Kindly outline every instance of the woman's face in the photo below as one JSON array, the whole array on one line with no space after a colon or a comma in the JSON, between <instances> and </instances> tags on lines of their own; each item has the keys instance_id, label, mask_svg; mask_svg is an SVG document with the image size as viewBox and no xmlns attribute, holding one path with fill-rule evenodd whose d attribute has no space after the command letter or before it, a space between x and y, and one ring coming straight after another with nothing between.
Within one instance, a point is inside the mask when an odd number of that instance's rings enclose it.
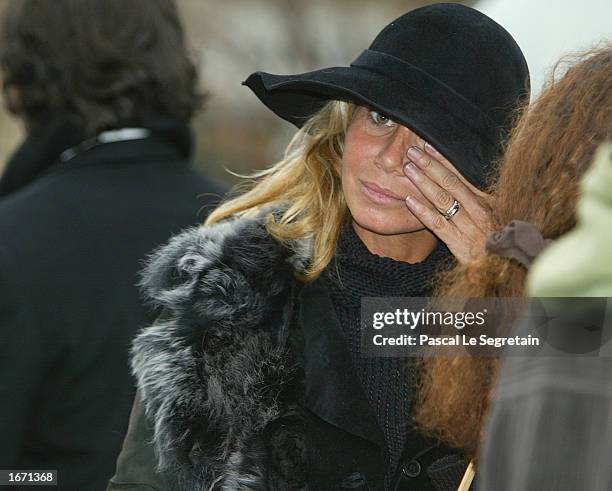
<instances>
[{"instance_id":1,"label":"woman's face","mask_svg":"<svg viewBox=\"0 0 612 491\"><path fill-rule=\"evenodd\" d=\"M410 147L416 146L422 149L424 143L413 131L372 110L360 106L347 130L342 161L342 184L345 198L353 219L360 227L380 235L392 235L418 231L426 227L410 212L404 200L410 194L425 203L429 202L404 173L403 166L408 162L407 151ZM451 165L448 169L460 175Z\"/></svg>"}]
</instances>

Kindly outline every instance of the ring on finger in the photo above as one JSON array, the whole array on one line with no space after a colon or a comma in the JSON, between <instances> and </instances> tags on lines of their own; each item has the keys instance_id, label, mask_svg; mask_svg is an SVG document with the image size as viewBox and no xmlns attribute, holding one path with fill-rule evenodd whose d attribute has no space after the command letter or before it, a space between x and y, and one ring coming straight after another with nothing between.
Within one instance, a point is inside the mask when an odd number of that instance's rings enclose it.
<instances>
[{"instance_id":1,"label":"ring on finger","mask_svg":"<svg viewBox=\"0 0 612 491\"><path fill-rule=\"evenodd\" d=\"M459 202L455 199L454 200L451 206L445 211L440 211L441 214L448 220L449 220L455 215L459 212L461 206Z\"/></svg>"}]
</instances>

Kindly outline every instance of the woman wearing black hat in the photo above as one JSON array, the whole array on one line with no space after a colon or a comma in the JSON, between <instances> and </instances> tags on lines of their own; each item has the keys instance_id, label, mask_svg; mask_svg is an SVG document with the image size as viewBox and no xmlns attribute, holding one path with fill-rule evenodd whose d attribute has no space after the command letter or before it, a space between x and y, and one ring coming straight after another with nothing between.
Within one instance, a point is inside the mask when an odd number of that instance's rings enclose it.
<instances>
[{"instance_id":1,"label":"woman wearing black hat","mask_svg":"<svg viewBox=\"0 0 612 491\"><path fill-rule=\"evenodd\" d=\"M520 50L508 33L480 12L457 4L439 4L411 11L386 27L352 65L287 77L256 72L245 82L268 107L300 128L281 162L261 172L251 190L216 209L204 227L182 233L154 254L142 277L148 299L163 311L154 325L143 330L134 342L132 365L139 386L130 428L109 489L336 490L340 489L455 490L467 465L461 454L413 431L410 419L414 397L415 367L404 359L363 357L360 344L360 303L362 297L427 296L435 273L454 255L461 262L483 247L489 228L484 189L515 107L527 95L528 71Z\"/></svg>"}]
</instances>

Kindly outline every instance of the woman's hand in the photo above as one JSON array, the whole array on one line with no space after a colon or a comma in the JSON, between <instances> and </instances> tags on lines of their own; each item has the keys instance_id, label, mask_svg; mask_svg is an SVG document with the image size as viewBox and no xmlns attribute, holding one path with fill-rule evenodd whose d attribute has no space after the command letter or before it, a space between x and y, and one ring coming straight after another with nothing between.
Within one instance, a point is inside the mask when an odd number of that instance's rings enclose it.
<instances>
[{"instance_id":1,"label":"woman's hand","mask_svg":"<svg viewBox=\"0 0 612 491\"><path fill-rule=\"evenodd\" d=\"M490 196L474 187L462 177L452 164L428 143L423 143L422 148L410 147L407 152L408 161L404 166L404 172L425 197L427 202L413 196L406 197L406 204L411 212L446 245L459 262L466 263L484 251L486 241L491 231L491 224L489 200ZM459 204L458 210L455 201Z\"/></svg>"}]
</instances>

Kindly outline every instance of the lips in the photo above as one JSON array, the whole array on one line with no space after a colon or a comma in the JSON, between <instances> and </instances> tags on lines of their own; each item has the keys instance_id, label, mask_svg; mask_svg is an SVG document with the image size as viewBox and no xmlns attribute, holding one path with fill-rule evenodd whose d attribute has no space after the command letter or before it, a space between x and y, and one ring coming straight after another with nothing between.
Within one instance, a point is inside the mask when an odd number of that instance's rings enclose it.
<instances>
[{"instance_id":1,"label":"lips","mask_svg":"<svg viewBox=\"0 0 612 491\"><path fill-rule=\"evenodd\" d=\"M403 201L405 198L397 194L386 188L382 187L370 182L362 181L362 185L366 190L374 193L383 197L386 197L391 199Z\"/></svg>"}]
</instances>

